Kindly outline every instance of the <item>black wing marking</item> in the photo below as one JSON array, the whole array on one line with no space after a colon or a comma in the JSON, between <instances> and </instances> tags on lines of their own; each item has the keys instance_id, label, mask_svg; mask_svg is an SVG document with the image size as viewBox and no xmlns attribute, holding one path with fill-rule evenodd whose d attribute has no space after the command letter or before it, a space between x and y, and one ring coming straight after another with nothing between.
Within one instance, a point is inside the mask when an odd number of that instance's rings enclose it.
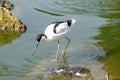
<instances>
[{"instance_id":1,"label":"black wing marking","mask_svg":"<svg viewBox=\"0 0 120 80\"><path fill-rule=\"evenodd\" d=\"M64 21L56 21L58 22L54 22L51 24L55 24L54 27L53 32L56 33L56 28L57 28L59 24L64 23Z\"/></svg>"},{"instance_id":2,"label":"black wing marking","mask_svg":"<svg viewBox=\"0 0 120 80\"><path fill-rule=\"evenodd\" d=\"M54 27L53 32L56 33L56 28L57 28L59 24L66 22L68 23L66 24L70 27L72 23L72 20L67 20L65 21L60 21L54 22L51 24L55 24Z\"/></svg>"}]
</instances>

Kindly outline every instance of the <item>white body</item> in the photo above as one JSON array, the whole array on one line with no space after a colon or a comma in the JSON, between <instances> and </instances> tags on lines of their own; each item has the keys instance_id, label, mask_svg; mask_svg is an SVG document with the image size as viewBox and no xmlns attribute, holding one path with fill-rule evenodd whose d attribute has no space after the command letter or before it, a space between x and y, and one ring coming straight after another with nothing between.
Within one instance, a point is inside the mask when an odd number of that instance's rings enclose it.
<instances>
[{"instance_id":1,"label":"white body","mask_svg":"<svg viewBox=\"0 0 120 80\"><path fill-rule=\"evenodd\" d=\"M48 38L42 37L43 42L44 41L49 41L58 40L66 36L69 31L71 30L72 26L76 21L77 20L72 19L72 21L71 26L68 26L67 22L61 23L56 27L56 32L55 34L53 30L54 30L55 23L48 25L48 27L46 28L44 33L47 37Z\"/></svg>"}]
</instances>

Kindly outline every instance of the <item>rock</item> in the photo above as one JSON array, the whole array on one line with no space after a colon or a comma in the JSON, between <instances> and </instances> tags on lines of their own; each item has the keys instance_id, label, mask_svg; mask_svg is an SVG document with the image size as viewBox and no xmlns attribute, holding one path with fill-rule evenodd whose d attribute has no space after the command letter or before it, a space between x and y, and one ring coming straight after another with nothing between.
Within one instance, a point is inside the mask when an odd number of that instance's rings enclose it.
<instances>
[{"instance_id":1,"label":"rock","mask_svg":"<svg viewBox=\"0 0 120 80\"><path fill-rule=\"evenodd\" d=\"M26 26L16 17L12 15L10 11L3 7L0 7L0 29L3 30L10 30L14 31L12 30L16 31L20 31L24 32L26 30Z\"/></svg>"},{"instance_id":2,"label":"rock","mask_svg":"<svg viewBox=\"0 0 120 80\"><path fill-rule=\"evenodd\" d=\"M0 6L5 8L9 10L13 9L14 5L8 1L6 0L0 0Z\"/></svg>"},{"instance_id":3,"label":"rock","mask_svg":"<svg viewBox=\"0 0 120 80\"><path fill-rule=\"evenodd\" d=\"M55 75L62 76L66 76L69 77L67 76L72 77L90 77L91 76L90 71L89 69L78 66L76 67L61 67L54 69L52 69L52 74Z\"/></svg>"}]
</instances>

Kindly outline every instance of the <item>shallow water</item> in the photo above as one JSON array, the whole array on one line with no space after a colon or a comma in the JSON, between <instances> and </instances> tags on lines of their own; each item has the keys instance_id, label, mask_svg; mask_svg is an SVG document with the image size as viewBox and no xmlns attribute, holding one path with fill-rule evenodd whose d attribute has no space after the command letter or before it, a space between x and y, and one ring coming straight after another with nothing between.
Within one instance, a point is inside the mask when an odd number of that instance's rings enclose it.
<instances>
[{"instance_id":1,"label":"shallow water","mask_svg":"<svg viewBox=\"0 0 120 80\"><path fill-rule=\"evenodd\" d=\"M47 2L42 0L35 0L37 1L29 0L30 1L24 0L8 0L12 2L15 6L14 10L12 10L13 15L17 16L27 27L27 31L23 34L22 35L14 38L9 42L9 41L5 39L1 39L2 41L0 42L7 42L0 46L0 80L24 80L22 79L29 80L35 77L35 80L39 80L43 78L45 78L42 80L46 80L49 79L47 74L49 74L49 70L55 67L57 63L56 62L55 58L57 46L57 42L45 43L41 43L38 48L36 54L32 57L32 52L36 44L36 40L35 39L37 34L39 33L43 33L46 26L52 22L60 20L64 20L73 18L77 20L76 24L74 26L68 36L71 40L71 42L69 48L68 48L66 53L68 57L67 59L69 67L70 66L80 66L89 68L94 79L97 80L105 80L105 72L109 72L111 77L115 79L120 79L119 74L120 73L115 70L114 71L114 67L118 70L120 69L119 66L119 57L116 55L119 55L119 43L118 45L114 44L113 45L111 44L107 45L107 42L111 41L111 43L116 43L116 40L120 41L119 40L119 33L115 33L116 37L112 36L108 36L109 34L104 33L104 31L112 34L115 30L115 32L119 32L119 0L113 0L115 1L109 0L100 0L102 1L96 0L97 1L91 0L90 1L84 0L58 0L60 1L54 0L47 0ZM61 41L62 46L61 46L63 50L63 48L66 41L63 38ZM115 58L117 63L113 66L111 66L114 62L113 63L114 59ZM104 57L100 57L100 61L97 60L99 56L104 56L105 59L102 58ZM111 51L117 54L113 55L111 52ZM117 50L113 48L110 47L114 46ZM118 26L114 29L113 26ZM113 42L111 39L114 38ZM117 6L112 6L112 5L116 5ZM107 54L105 57L105 53ZM108 60L105 58L109 58ZM111 56L113 56L113 57L112 59ZM116 58L115 56L117 56L117 59ZM110 69L111 71L108 70Z\"/></svg>"}]
</instances>

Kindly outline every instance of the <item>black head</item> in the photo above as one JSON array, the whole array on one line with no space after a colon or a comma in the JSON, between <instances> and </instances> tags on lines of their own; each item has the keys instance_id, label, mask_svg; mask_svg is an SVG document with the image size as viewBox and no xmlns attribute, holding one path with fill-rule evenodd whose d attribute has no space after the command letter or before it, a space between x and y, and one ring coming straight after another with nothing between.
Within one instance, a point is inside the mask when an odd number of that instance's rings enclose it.
<instances>
[{"instance_id":1,"label":"black head","mask_svg":"<svg viewBox=\"0 0 120 80\"><path fill-rule=\"evenodd\" d=\"M47 36L43 34L38 34L36 38L37 42L37 44L32 54L33 56L35 54L36 50L37 49L41 39L43 36L47 38Z\"/></svg>"}]
</instances>

